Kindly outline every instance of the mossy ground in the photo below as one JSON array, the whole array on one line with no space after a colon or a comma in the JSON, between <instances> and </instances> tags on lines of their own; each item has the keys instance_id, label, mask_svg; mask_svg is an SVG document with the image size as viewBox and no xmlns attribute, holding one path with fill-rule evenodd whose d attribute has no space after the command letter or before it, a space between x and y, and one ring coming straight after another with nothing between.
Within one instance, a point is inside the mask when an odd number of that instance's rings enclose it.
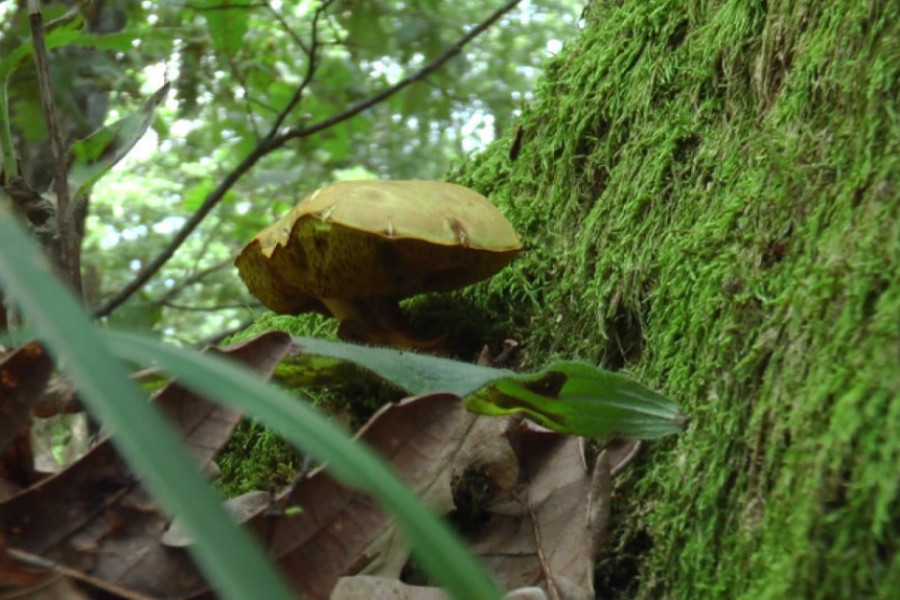
<instances>
[{"instance_id":1,"label":"mossy ground","mask_svg":"<svg viewBox=\"0 0 900 600\"><path fill-rule=\"evenodd\" d=\"M517 263L468 298L493 313L528 344L527 360L533 367L558 354L625 370L678 401L693 420L681 438L660 442L622 482L615 497L616 525L597 572L603 598L894 598L900 586L900 284L900 23L898 2L837 1L775 2L660 0L593 1L582 34L550 63L536 99L521 118L519 131L459 168L451 178L490 195L523 234L528 247Z\"/></svg>"}]
</instances>

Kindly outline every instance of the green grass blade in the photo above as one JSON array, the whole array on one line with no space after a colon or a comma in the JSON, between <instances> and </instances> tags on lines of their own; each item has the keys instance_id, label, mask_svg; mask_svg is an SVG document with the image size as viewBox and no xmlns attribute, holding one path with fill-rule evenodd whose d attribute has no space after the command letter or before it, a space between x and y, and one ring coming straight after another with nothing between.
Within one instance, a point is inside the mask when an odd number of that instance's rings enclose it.
<instances>
[{"instance_id":1,"label":"green grass blade","mask_svg":"<svg viewBox=\"0 0 900 600\"><path fill-rule=\"evenodd\" d=\"M220 597L240 600L249 598L288 599L294 597L247 533L236 526L224 510L218 497L203 480L184 446L159 413L151 406L101 339L76 301L54 278L50 265L36 245L16 223L7 204L0 204L0 281L6 294L18 303L24 316L75 382L83 400L94 413L114 430L113 441L121 454L140 476L148 489L165 507L180 518L197 543L189 549Z\"/></svg>"},{"instance_id":2,"label":"green grass blade","mask_svg":"<svg viewBox=\"0 0 900 600\"><path fill-rule=\"evenodd\" d=\"M294 341L303 352L291 361L292 376L298 384L303 385L304 369L309 384L326 378L329 369L339 377L345 373L338 370L340 363L351 363L390 382L414 396L439 391L445 391L464 397L503 375L512 375L511 371L486 367L438 357L393 349L330 341L315 338L294 336ZM320 358L337 359L338 363Z\"/></svg>"},{"instance_id":3,"label":"green grass blade","mask_svg":"<svg viewBox=\"0 0 900 600\"><path fill-rule=\"evenodd\" d=\"M154 363L177 378L181 385L244 411L273 429L286 440L327 464L330 473L345 484L367 491L392 512L412 545L415 556L430 575L456 598L463 600L498 598L499 594L492 581L443 522L430 513L381 460L361 444L351 441L345 432L325 418L309 405L274 387L263 385L254 374L241 366L214 356L200 354L132 334L106 333L107 338L117 354L139 363Z\"/></svg>"}]
</instances>

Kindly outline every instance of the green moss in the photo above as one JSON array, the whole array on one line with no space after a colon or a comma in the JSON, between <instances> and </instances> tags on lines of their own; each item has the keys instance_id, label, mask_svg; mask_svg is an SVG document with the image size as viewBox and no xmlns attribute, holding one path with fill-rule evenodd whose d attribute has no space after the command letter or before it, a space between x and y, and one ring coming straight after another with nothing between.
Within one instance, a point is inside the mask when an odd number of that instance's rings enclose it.
<instances>
[{"instance_id":1,"label":"green moss","mask_svg":"<svg viewBox=\"0 0 900 600\"><path fill-rule=\"evenodd\" d=\"M892 597L900 587L898 472L900 462L900 322L900 110L900 25L894 4L849 1L797 2L594 1L581 36L550 62L534 103L521 118L520 151L511 161L507 138L458 170L453 179L490 195L523 234L527 250L514 265L466 298L527 342L526 362L535 367L554 355L582 358L612 368L623 368L681 402L693 421L682 438L657 444L642 465L623 480L616 494L616 526L598 573L608 597L665 598L819 598Z\"/></svg>"},{"instance_id":2,"label":"green moss","mask_svg":"<svg viewBox=\"0 0 900 600\"><path fill-rule=\"evenodd\" d=\"M267 490L271 483L280 488L290 483L295 476L302 461L302 456L288 444L262 426L245 418L238 426L217 460L221 473L215 484L228 498L255 490Z\"/></svg>"}]
</instances>

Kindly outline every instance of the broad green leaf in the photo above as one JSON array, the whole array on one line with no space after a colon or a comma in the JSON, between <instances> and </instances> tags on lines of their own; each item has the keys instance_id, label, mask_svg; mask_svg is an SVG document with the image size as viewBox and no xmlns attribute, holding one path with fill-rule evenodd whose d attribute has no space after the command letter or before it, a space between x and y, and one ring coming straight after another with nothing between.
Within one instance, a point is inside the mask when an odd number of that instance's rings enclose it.
<instances>
[{"instance_id":1,"label":"broad green leaf","mask_svg":"<svg viewBox=\"0 0 900 600\"><path fill-rule=\"evenodd\" d=\"M555 363L537 374L500 377L475 393L465 396L463 400L468 410L479 414L492 415L521 414L554 431L579 435L601 437L615 433L641 439L652 439L679 432L685 421L676 404L659 394L624 376L580 363L563 361Z\"/></svg>"},{"instance_id":2,"label":"broad green leaf","mask_svg":"<svg viewBox=\"0 0 900 600\"><path fill-rule=\"evenodd\" d=\"M614 433L642 439L652 439L680 431L685 421L676 404L646 387L622 375L577 362L558 362L537 374L523 374L386 348L375 348L308 338L294 338L302 352L290 361L286 372L293 385L313 385L336 380L345 380L356 372L377 375L411 394L422 394L441 391L457 394L471 412L488 415L521 414L552 430L567 434L598 437Z\"/></svg>"},{"instance_id":3,"label":"broad green leaf","mask_svg":"<svg viewBox=\"0 0 900 600\"><path fill-rule=\"evenodd\" d=\"M296 89L296 85L290 84L280 80L276 80L269 83L266 93L268 97L268 104L280 111L286 107L292 98Z\"/></svg>"},{"instance_id":4,"label":"broad green leaf","mask_svg":"<svg viewBox=\"0 0 900 600\"><path fill-rule=\"evenodd\" d=\"M66 21L51 31L45 31L45 45L48 51L70 43L82 35L80 31L84 24L84 19L80 15ZM9 74L17 67L19 62L33 53L33 45L30 38L0 60L0 81L5 81Z\"/></svg>"},{"instance_id":5,"label":"broad green leaf","mask_svg":"<svg viewBox=\"0 0 900 600\"><path fill-rule=\"evenodd\" d=\"M162 314L162 307L151 303L144 298L136 298L124 304L108 317L107 325L114 329L151 334L155 326L159 324Z\"/></svg>"},{"instance_id":6,"label":"broad green leaf","mask_svg":"<svg viewBox=\"0 0 900 600\"><path fill-rule=\"evenodd\" d=\"M287 600L294 597L248 534L233 523L214 492L205 482L179 438L131 380L117 358L100 338L83 311L69 292L55 280L51 266L37 246L18 225L7 204L0 204L0 283L7 296L17 304L26 320L75 382L81 398L94 414L114 431L113 441L120 453L141 477L142 481L166 509L179 516L198 543L190 549L200 568L216 586L215 594L237 600L248 598L275 598Z\"/></svg>"},{"instance_id":7,"label":"broad green leaf","mask_svg":"<svg viewBox=\"0 0 900 600\"><path fill-rule=\"evenodd\" d=\"M102 128L85 138L74 143L69 152L71 163L69 174L70 185L73 190L73 200L77 201L85 196L100 177L104 176L120 160L124 157L144 134L152 122L157 106L164 100L170 85L166 83L144 103L140 110Z\"/></svg>"}]
</instances>

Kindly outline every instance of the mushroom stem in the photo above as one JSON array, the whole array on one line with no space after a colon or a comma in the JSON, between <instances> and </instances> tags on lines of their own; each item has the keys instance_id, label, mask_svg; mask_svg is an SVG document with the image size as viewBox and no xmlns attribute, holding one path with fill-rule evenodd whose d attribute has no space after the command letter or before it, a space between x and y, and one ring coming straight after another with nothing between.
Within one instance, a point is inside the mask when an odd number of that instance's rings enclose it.
<instances>
[{"instance_id":1,"label":"mushroom stem","mask_svg":"<svg viewBox=\"0 0 900 600\"><path fill-rule=\"evenodd\" d=\"M396 298L386 297L370 297L353 299L321 299L322 302L340 323L338 334L341 340L429 352L433 354L444 354L440 347L444 339L444 334L436 338L427 337L415 328L403 314Z\"/></svg>"}]
</instances>

